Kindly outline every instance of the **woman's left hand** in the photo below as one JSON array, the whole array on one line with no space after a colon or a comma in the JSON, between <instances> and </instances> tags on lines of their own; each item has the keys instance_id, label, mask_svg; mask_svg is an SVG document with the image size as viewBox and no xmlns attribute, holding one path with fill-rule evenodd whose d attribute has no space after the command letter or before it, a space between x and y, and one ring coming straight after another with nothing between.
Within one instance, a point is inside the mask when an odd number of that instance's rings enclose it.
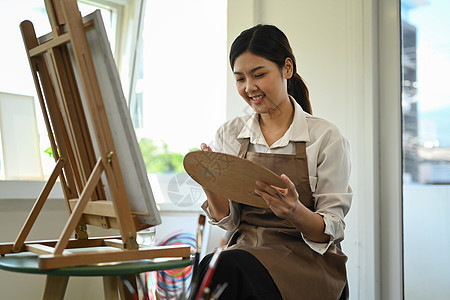
<instances>
[{"instance_id":1,"label":"woman's left hand","mask_svg":"<svg viewBox=\"0 0 450 300\"><path fill-rule=\"evenodd\" d=\"M261 181L256 181L256 184L261 188L254 191L263 198L274 213L277 217L284 219L289 220L293 217L294 213L299 207L299 205L302 205L299 200L299 196L294 184L285 174L280 175L282 180L286 185L288 187L284 189L282 188L273 186Z\"/></svg>"}]
</instances>

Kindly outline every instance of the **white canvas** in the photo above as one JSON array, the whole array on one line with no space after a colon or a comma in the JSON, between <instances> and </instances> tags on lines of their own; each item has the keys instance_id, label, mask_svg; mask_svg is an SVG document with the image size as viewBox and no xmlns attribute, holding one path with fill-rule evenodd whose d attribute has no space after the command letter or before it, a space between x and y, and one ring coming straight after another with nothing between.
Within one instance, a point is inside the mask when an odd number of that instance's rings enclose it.
<instances>
[{"instance_id":1,"label":"white canvas","mask_svg":"<svg viewBox=\"0 0 450 300\"><path fill-rule=\"evenodd\" d=\"M131 210L137 212L149 213L149 216L139 216L140 223L151 225L159 225L161 220L147 175L145 166L132 123L130 115L123 92L119 76L99 10L83 18L84 23L93 21L93 25L86 27L86 34L103 100L106 114L116 150ZM86 116L89 129L93 143L96 157L100 157L98 142L96 138L95 131L89 111L89 106L83 90L81 80L70 43L68 47L75 75L79 88L82 103ZM105 185L107 199L111 199L107 180L104 174L101 179ZM40 43L50 39L50 34L39 39Z\"/></svg>"}]
</instances>

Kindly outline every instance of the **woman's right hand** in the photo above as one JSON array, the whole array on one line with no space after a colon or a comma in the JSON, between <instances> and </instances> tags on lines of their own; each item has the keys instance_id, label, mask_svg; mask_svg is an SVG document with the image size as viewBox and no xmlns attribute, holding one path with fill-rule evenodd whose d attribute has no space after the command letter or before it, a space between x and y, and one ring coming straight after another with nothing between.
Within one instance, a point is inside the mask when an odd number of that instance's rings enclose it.
<instances>
[{"instance_id":1,"label":"woman's right hand","mask_svg":"<svg viewBox=\"0 0 450 300\"><path fill-rule=\"evenodd\" d=\"M219 195L203 187L203 189L207 197L208 205L210 214L214 219L218 221L225 217L229 215L230 211L229 202L227 198ZM212 152L212 148L203 142L200 147L200 151Z\"/></svg>"}]
</instances>

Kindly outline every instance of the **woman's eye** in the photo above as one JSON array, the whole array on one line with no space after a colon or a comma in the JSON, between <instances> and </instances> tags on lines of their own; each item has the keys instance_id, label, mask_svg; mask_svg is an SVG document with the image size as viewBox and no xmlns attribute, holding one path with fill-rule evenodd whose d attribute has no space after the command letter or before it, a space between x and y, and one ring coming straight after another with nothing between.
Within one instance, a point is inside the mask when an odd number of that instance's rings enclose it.
<instances>
[{"instance_id":1,"label":"woman's eye","mask_svg":"<svg viewBox=\"0 0 450 300\"><path fill-rule=\"evenodd\" d=\"M264 76L265 74L266 73L262 73L260 74L255 74L255 78L260 78Z\"/></svg>"},{"instance_id":2,"label":"woman's eye","mask_svg":"<svg viewBox=\"0 0 450 300\"><path fill-rule=\"evenodd\" d=\"M240 82L244 81L244 78L236 78L237 83L238 82Z\"/></svg>"}]
</instances>

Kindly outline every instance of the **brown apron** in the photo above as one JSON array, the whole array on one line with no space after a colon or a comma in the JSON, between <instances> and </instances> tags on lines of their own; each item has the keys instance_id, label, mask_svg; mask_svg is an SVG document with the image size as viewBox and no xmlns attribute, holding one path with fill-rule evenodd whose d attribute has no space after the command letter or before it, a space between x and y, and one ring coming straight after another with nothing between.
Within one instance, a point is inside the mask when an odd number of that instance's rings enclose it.
<instances>
[{"instance_id":1,"label":"brown apron","mask_svg":"<svg viewBox=\"0 0 450 300\"><path fill-rule=\"evenodd\" d=\"M281 292L283 299L291 300L304 299L316 299L320 300L333 299L339 299L347 282L345 265L347 258L343 252L333 243L323 255L314 251L305 243L298 230L288 221L277 217L270 209L258 208L241 204L240 226L233 234L226 249L242 249L254 255L267 269ZM314 204L309 179L305 142L296 142L296 155L290 155L248 152L249 141L247 137L241 145L239 156L243 157L262 165L280 175L284 173L292 180L295 185L301 201L305 206L314 212Z\"/></svg>"}]
</instances>

